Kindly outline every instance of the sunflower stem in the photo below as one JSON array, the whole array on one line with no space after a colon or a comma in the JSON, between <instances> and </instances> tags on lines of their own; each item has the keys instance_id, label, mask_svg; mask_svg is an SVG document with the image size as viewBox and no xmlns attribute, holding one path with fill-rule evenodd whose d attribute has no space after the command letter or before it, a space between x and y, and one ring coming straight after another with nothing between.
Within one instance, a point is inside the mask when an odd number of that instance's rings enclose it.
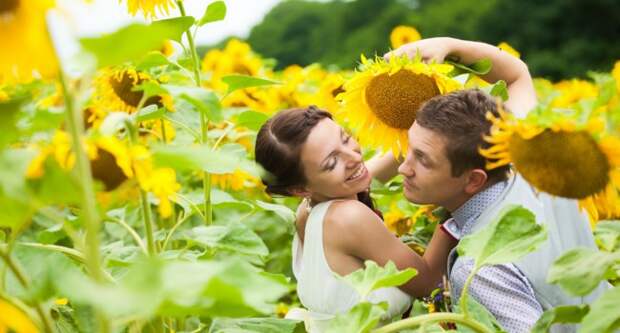
<instances>
[{"instance_id":1,"label":"sunflower stem","mask_svg":"<svg viewBox=\"0 0 620 333\"><path fill-rule=\"evenodd\" d=\"M147 192L144 189L140 188L140 198L142 214L142 218L145 230L147 245L148 254L152 256L156 254L156 249L154 240L153 227L152 216L149 205ZM138 141L137 127L128 119L125 122L125 126L129 133L130 143L133 145L137 143Z\"/></svg>"},{"instance_id":2,"label":"sunflower stem","mask_svg":"<svg viewBox=\"0 0 620 333\"><path fill-rule=\"evenodd\" d=\"M372 331L372 333L385 333L398 332L407 328L413 328L424 324L427 325L435 323L448 322L452 322L466 326L476 332L483 333L492 333L493 331L477 321L466 317L462 314L452 313L433 313L409 318L392 323Z\"/></svg>"},{"instance_id":3,"label":"sunflower stem","mask_svg":"<svg viewBox=\"0 0 620 333\"><path fill-rule=\"evenodd\" d=\"M211 191L211 175L209 172L203 171L202 176L203 189L205 202L204 203L204 214L206 218L206 224L208 225L212 224L212 214ZM193 64L194 79L197 87L201 87L200 68L197 50L195 46L194 37L190 29L186 30L186 35L189 45L189 50ZM201 135L201 143L206 145L208 138L208 127L209 121L205 114L201 111L200 115ZM176 2L182 16L186 16L186 12L182 2L180 0Z\"/></svg>"}]
</instances>

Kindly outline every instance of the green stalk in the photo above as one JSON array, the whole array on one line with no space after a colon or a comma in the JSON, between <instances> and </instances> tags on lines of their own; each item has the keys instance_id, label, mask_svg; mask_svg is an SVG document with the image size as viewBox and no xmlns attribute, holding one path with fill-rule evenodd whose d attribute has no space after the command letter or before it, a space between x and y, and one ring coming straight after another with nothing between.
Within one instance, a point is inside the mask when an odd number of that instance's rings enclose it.
<instances>
[{"instance_id":1,"label":"green stalk","mask_svg":"<svg viewBox=\"0 0 620 333\"><path fill-rule=\"evenodd\" d=\"M73 149L75 154L76 168L81 189L81 196L83 215L86 227L86 251L87 265L91 274L96 281L101 282L105 280L100 264L99 231L100 227L100 223L96 207L94 186L88 159L84 151L81 141L84 132L83 128L82 115L75 111L72 96L68 89L62 70L59 70L59 80L62 87L67 117L67 124L71 136Z\"/></svg>"},{"instance_id":2,"label":"green stalk","mask_svg":"<svg viewBox=\"0 0 620 333\"><path fill-rule=\"evenodd\" d=\"M205 171L202 172L203 180L202 182L205 201L204 204L204 214L206 218L206 224L208 225L212 224L212 214L211 191L211 174ZM199 61L197 52L194 41L194 37L189 29L186 33L189 45L189 49L193 64L194 79L197 87L201 87L200 70ZM201 138L201 144L207 144L208 124L209 121L204 113L200 112ZM178 0L176 3L179 8L182 17L187 16L182 1Z\"/></svg>"},{"instance_id":3,"label":"green stalk","mask_svg":"<svg viewBox=\"0 0 620 333\"><path fill-rule=\"evenodd\" d=\"M156 251L154 239L152 218L148 198L147 192L140 187L140 197L142 214L143 224L144 224L147 243L147 247L148 253L151 256L155 255ZM137 136L137 130L133 123L129 120L125 120L125 125L128 131L131 144L136 144L138 139Z\"/></svg>"},{"instance_id":4,"label":"green stalk","mask_svg":"<svg viewBox=\"0 0 620 333\"><path fill-rule=\"evenodd\" d=\"M431 324L445 322L452 322L458 324L464 325L476 332L483 333L493 333L493 331L477 321L470 318L466 318L464 315L455 313L431 313L433 314L428 314L405 319L390 324L379 328L372 331L372 333L385 333L398 332L405 329L409 329L417 327L423 324Z\"/></svg>"},{"instance_id":5,"label":"green stalk","mask_svg":"<svg viewBox=\"0 0 620 333\"><path fill-rule=\"evenodd\" d=\"M26 276L15 261L12 258L9 253L3 252L5 251L0 251L0 258L5 262L7 266L13 273L17 279L20 284L27 290L30 288L30 284ZM41 320L42 325L45 332L52 333L54 332L51 322L51 320L41 304L39 302L35 302L34 305L36 311Z\"/></svg>"},{"instance_id":6,"label":"green stalk","mask_svg":"<svg viewBox=\"0 0 620 333\"><path fill-rule=\"evenodd\" d=\"M465 317L469 318L469 315L467 305L467 300L469 296L469 292L468 290L473 278L477 272L477 268L471 272L466 281L463 287L459 301L459 304L462 312Z\"/></svg>"}]
</instances>

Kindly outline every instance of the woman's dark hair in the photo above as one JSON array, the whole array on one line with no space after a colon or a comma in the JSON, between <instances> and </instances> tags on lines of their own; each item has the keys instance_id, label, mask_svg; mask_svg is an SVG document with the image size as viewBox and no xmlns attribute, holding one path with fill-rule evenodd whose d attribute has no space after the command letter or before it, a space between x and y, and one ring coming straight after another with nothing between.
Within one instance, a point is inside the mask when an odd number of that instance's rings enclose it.
<instances>
[{"instance_id":1,"label":"woman's dark hair","mask_svg":"<svg viewBox=\"0 0 620 333\"><path fill-rule=\"evenodd\" d=\"M293 187L305 185L306 180L301 159L301 148L307 139L312 129L322 120L327 118L332 119L332 115L326 111L319 109L315 106L310 106L306 108L294 108L281 111L268 120L260 129L257 135L255 147L255 159L269 174L262 177L262 181L266 188L266 193L287 196L293 195L290 191ZM361 192L357 195L359 200L374 210L370 196L368 192Z\"/></svg>"}]
</instances>

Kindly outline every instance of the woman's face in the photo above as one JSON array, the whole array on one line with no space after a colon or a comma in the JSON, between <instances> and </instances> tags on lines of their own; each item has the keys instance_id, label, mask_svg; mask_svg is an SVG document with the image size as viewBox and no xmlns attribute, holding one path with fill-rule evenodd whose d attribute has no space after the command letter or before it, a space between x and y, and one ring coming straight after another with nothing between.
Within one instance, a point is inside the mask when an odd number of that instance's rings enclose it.
<instances>
[{"instance_id":1,"label":"woman's face","mask_svg":"<svg viewBox=\"0 0 620 333\"><path fill-rule=\"evenodd\" d=\"M321 201L340 198L356 198L357 193L365 191L370 185L371 177L363 162L359 145L345 130L328 117L317 123L310 133L301 150L301 161L307 181L305 188L313 199Z\"/></svg>"}]
</instances>

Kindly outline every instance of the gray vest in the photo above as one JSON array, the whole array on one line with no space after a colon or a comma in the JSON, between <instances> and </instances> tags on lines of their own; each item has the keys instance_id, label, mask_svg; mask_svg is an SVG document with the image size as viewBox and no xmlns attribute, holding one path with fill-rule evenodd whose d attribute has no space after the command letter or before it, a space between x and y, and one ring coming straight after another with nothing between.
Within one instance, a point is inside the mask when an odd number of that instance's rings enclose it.
<instances>
[{"instance_id":1,"label":"gray vest","mask_svg":"<svg viewBox=\"0 0 620 333\"><path fill-rule=\"evenodd\" d=\"M504 191L491 206L481 213L472 229L472 233L479 230L494 220L498 215L502 208L509 204L521 205L535 214L537 223L546 225L548 238L539 249L513 263L527 278L532 285L536 298L544 310L561 305L574 305L586 303L590 303L600 296L610 285L603 281L592 293L583 297L577 297L571 296L562 291L558 286L549 284L546 281L548 271L554 261L565 252L576 247L596 248L587 215L579 209L576 201L552 196L545 193L536 192L520 175L512 176ZM457 257L456 248L451 251L448 260L448 276Z\"/></svg>"}]
</instances>

